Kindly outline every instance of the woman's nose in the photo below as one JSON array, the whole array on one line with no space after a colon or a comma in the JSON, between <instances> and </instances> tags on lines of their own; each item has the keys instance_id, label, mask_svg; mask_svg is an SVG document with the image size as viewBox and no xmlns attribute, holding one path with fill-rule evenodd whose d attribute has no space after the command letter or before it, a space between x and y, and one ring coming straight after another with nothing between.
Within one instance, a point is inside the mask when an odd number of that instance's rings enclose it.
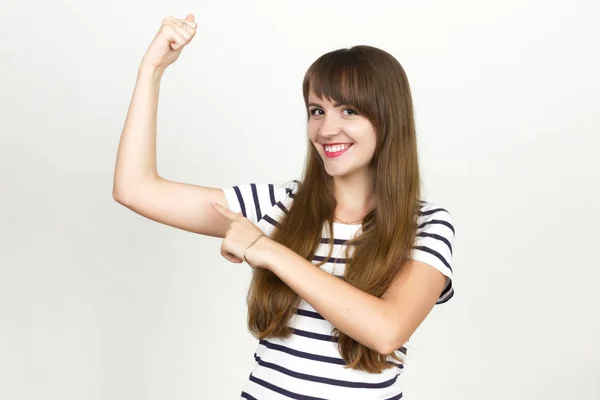
<instances>
[{"instance_id":1,"label":"woman's nose","mask_svg":"<svg viewBox=\"0 0 600 400\"><path fill-rule=\"evenodd\" d=\"M325 118L323 124L319 131L320 136L325 137L331 137L336 135L340 133L342 129L341 128L341 124L337 121L332 118Z\"/></svg>"}]
</instances>

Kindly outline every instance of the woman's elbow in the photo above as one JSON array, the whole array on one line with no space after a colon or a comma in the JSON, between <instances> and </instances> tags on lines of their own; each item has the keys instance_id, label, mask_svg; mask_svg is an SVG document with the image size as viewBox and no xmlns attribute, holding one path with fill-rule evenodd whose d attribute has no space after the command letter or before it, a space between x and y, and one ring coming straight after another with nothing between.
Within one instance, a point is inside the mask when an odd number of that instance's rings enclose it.
<instances>
[{"instance_id":1,"label":"woman's elbow","mask_svg":"<svg viewBox=\"0 0 600 400\"><path fill-rule=\"evenodd\" d=\"M400 349L408 341L408 337L402 332L393 332L379 339L378 344L376 351L383 355L388 355L392 354Z\"/></svg>"}]
</instances>

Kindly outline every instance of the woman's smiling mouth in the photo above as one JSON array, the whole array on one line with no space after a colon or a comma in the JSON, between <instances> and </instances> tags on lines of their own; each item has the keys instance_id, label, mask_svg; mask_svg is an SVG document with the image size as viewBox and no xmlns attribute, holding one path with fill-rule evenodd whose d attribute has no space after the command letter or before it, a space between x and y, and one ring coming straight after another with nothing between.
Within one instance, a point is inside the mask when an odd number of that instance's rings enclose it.
<instances>
[{"instance_id":1,"label":"woman's smiling mouth","mask_svg":"<svg viewBox=\"0 0 600 400\"><path fill-rule=\"evenodd\" d=\"M353 144L346 143L345 144L341 144L323 145L324 150L326 157L331 158L335 158L340 156L346 152L352 145Z\"/></svg>"}]
</instances>

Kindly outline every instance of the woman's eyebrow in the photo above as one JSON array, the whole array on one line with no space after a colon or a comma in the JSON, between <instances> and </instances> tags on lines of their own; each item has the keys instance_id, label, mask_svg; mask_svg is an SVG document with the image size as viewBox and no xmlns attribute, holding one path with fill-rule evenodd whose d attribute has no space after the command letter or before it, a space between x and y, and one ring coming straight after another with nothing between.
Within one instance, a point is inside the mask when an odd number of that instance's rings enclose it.
<instances>
[{"instance_id":1,"label":"woman's eyebrow","mask_svg":"<svg viewBox=\"0 0 600 400\"><path fill-rule=\"evenodd\" d=\"M321 108L323 108L323 106L317 103L314 103L312 102L307 105L309 106L313 106ZM339 103L337 102L332 105L336 108L344 105L343 103Z\"/></svg>"}]
</instances>

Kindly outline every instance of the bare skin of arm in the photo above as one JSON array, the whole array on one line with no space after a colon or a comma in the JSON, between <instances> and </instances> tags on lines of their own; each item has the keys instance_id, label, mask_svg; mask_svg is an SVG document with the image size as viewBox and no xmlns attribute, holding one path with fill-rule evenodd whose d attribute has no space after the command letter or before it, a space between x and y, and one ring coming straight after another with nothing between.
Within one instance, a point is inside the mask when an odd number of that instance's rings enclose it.
<instances>
[{"instance_id":1,"label":"bare skin of arm","mask_svg":"<svg viewBox=\"0 0 600 400\"><path fill-rule=\"evenodd\" d=\"M184 230L204 235L223 238L230 224L214 212L211 202L228 205L222 189L177 182L164 179L158 175L156 161L156 125L160 83L166 68L178 58L182 50L194 37L196 30L195 18L190 14L185 19L165 18L158 33L150 45L139 68L136 84L120 140L115 168L113 184L113 198L120 204L145 217L158 222Z\"/></svg>"}]
</instances>

